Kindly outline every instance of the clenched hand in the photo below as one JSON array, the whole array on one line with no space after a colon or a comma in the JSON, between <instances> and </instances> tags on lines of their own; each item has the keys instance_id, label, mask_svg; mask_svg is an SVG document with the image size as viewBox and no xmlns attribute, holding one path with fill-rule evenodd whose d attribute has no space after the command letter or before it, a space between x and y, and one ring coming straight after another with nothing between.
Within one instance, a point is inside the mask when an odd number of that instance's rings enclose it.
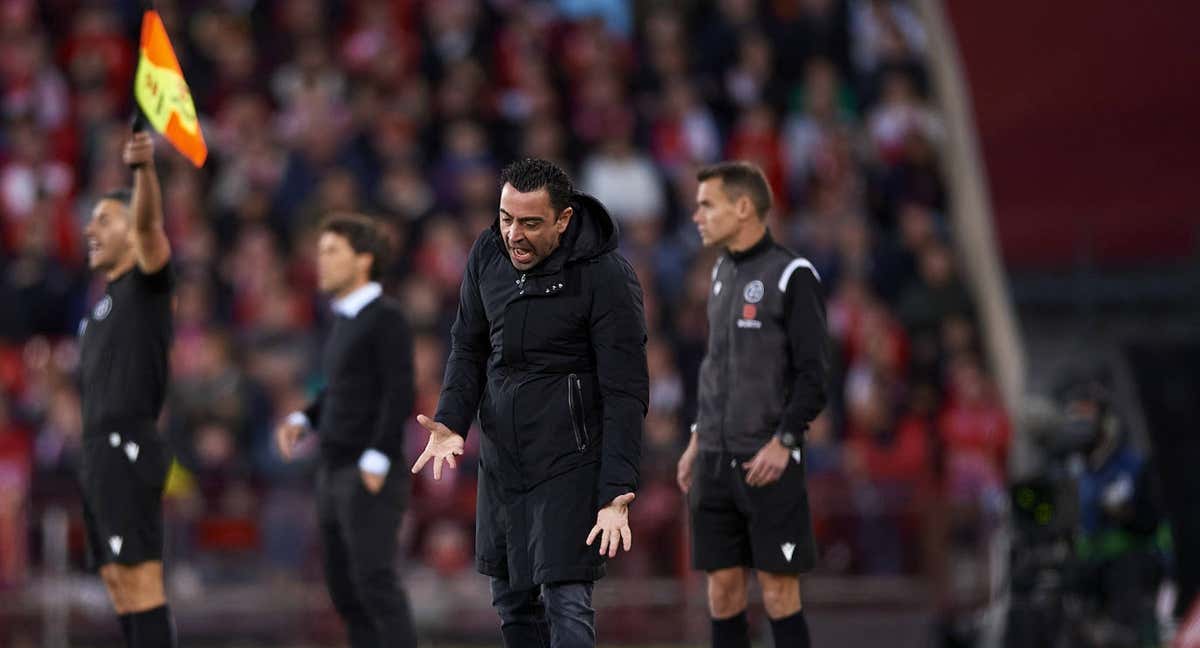
<instances>
[{"instance_id":1,"label":"clenched hand","mask_svg":"<svg viewBox=\"0 0 1200 648\"><path fill-rule=\"evenodd\" d=\"M787 467L787 463L791 453L777 438L772 438L764 447L760 449L750 461L743 463L743 467L746 471L746 483L753 487L765 486L778 480Z\"/></svg>"}]
</instances>

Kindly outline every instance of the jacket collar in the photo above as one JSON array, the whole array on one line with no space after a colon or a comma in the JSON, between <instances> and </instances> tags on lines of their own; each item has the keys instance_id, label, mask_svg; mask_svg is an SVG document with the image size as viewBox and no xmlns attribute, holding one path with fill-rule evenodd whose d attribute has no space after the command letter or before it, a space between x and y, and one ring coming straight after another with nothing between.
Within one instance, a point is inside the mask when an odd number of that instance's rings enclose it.
<instances>
[{"instance_id":1,"label":"jacket collar","mask_svg":"<svg viewBox=\"0 0 1200 648\"><path fill-rule=\"evenodd\" d=\"M766 230L762 238L748 249L738 252L729 251L728 254L735 263L740 263L746 260L757 256L768 250L775 243L769 230Z\"/></svg>"},{"instance_id":2,"label":"jacket collar","mask_svg":"<svg viewBox=\"0 0 1200 648\"><path fill-rule=\"evenodd\" d=\"M352 319L356 317L360 311L376 299L382 294L382 286L377 282L368 282L345 296L333 301L332 310L337 314Z\"/></svg>"}]
</instances>

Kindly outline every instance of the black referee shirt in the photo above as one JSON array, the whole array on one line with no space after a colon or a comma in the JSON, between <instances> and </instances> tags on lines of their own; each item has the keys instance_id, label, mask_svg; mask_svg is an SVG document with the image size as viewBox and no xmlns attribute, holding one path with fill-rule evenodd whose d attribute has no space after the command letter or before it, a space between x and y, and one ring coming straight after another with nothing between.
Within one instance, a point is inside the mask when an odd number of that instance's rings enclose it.
<instances>
[{"instance_id":1,"label":"black referee shirt","mask_svg":"<svg viewBox=\"0 0 1200 648\"><path fill-rule=\"evenodd\" d=\"M136 266L108 284L105 294L80 323L80 380L84 436L103 434L108 425L156 420L164 403L168 378L168 353L173 333L171 305L174 276L170 262L153 274L145 274Z\"/></svg>"}]
</instances>

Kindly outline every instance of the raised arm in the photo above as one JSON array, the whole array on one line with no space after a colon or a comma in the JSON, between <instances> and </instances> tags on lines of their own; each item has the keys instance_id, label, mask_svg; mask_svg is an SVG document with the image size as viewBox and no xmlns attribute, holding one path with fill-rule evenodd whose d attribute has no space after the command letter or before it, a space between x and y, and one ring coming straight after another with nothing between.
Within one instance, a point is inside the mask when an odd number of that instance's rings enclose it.
<instances>
[{"instance_id":1,"label":"raised arm","mask_svg":"<svg viewBox=\"0 0 1200 648\"><path fill-rule=\"evenodd\" d=\"M170 259L171 251L164 227L161 192L154 161L154 143L150 133L143 131L134 133L126 143L123 155L124 162L133 170L133 188L131 204L134 249L138 266L143 274L154 274L163 268Z\"/></svg>"}]
</instances>

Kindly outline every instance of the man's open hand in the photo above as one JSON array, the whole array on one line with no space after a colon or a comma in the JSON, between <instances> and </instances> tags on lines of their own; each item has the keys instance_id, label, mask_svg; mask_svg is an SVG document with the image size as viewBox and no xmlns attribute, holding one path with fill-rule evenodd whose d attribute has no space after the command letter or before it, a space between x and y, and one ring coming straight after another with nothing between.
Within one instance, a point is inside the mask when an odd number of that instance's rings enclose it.
<instances>
[{"instance_id":1,"label":"man's open hand","mask_svg":"<svg viewBox=\"0 0 1200 648\"><path fill-rule=\"evenodd\" d=\"M424 415L417 415L417 421L431 434L425 449L415 462L411 470L413 474L418 473L430 459L434 460L433 476L435 480L440 480L443 462L447 463L451 469L456 467L455 455L463 455L464 441L462 436L454 432L444 425L431 419Z\"/></svg>"},{"instance_id":2,"label":"man's open hand","mask_svg":"<svg viewBox=\"0 0 1200 648\"><path fill-rule=\"evenodd\" d=\"M586 544L591 546L597 535L600 535L599 555L607 554L610 558L616 556L619 544L623 544L624 548L627 552L632 548L632 537L628 522L628 506L635 498L635 493L626 493L613 499L611 503L598 512L596 524L590 532L587 539Z\"/></svg>"}]
</instances>

